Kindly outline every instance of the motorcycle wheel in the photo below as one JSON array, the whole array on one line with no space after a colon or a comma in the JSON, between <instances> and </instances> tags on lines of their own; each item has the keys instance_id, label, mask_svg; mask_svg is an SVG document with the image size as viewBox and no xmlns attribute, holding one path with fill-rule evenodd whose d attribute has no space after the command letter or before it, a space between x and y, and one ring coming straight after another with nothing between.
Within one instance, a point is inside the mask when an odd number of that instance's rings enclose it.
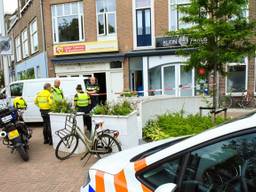
<instances>
[{"instance_id":1,"label":"motorcycle wheel","mask_svg":"<svg viewBox=\"0 0 256 192\"><path fill-rule=\"evenodd\" d=\"M20 146L16 148L16 149L20 155L21 157L24 161L28 161L29 159L28 151L26 150L25 150L24 146Z\"/></svg>"}]
</instances>

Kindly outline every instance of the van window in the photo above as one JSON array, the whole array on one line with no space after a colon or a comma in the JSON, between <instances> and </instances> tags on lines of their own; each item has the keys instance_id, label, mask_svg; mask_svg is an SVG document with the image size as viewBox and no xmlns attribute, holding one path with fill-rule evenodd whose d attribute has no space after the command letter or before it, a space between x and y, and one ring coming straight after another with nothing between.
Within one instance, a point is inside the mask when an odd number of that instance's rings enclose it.
<instances>
[{"instance_id":1,"label":"van window","mask_svg":"<svg viewBox=\"0 0 256 192\"><path fill-rule=\"evenodd\" d=\"M23 88L23 83L17 83L10 85L11 95L12 97L21 96L22 96Z\"/></svg>"}]
</instances>

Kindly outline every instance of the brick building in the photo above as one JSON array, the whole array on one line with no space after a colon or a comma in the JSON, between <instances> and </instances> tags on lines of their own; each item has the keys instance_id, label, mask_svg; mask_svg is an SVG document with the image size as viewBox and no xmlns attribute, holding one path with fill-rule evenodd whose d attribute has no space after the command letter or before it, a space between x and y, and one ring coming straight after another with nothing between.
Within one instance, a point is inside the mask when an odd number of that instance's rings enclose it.
<instances>
[{"instance_id":1,"label":"brick building","mask_svg":"<svg viewBox=\"0 0 256 192\"><path fill-rule=\"evenodd\" d=\"M24 79L48 77L47 55L45 47L44 32L43 27L42 6L40 0L18 0L18 9L9 20L8 29L8 35L13 39L14 51L13 63L15 64L15 74L17 80Z\"/></svg>"},{"instance_id":2,"label":"brick building","mask_svg":"<svg viewBox=\"0 0 256 192\"><path fill-rule=\"evenodd\" d=\"M101 92L108 93L106 97L111 98L117 96L117 93L127 89L145 92L138 95L157 95L194 96L200 93L200 85L203 82L198 82L195 70L187 72L183 71L185 58L176 55L176 50L181 48L188 43L186 38L170 37L166 37L166 32L190 26L183 23L178 19L183 15L178 11L177 7L187 5L190 0L84 0L80 1L76 0L21 0L25 6L19 11L20 19L11 29L12 36L17 39L17 35L22 35L24 28L23 20L27 22L37 18L39 50L37 53L42 53L48 57L43 61L47 62L46 68L39 68L46 71L45 75L62 77L73 76L89 76L94 75L98 80L101 87ZM240 94L238 90L246 89L254 94L255 90L255 81L254 74L255 62L254 58L246 58L240 63L236 63L228 65L227 70L230 72L228 77L220 78L219 86L222 94L227 93L232 89L235 94ZM250 13L250 17L254 18L256 4L252 0L249 6ZM24 63L17 62L16 69ZM45 37L41 34L44 30ZM28 58L34 55L30 53ZM15 45L17 51L19 46ZM16 57L21 53L16 53Z\"/></svg>"}]
</instances>

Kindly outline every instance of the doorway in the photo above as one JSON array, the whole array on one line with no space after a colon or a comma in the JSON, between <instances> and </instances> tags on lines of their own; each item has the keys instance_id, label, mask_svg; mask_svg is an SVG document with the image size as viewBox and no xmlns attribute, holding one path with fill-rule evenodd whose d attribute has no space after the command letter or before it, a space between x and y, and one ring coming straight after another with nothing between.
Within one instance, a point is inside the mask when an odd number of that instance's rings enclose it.
<instances>
[{"instance_id":1,"label":"doorway","mask_svg":"<svg viewBox=\"0 0 256 192\"><path fill-rule=\"evenodd\" d=\"M94 73L94 77L97 79L97 83L98 83L100 89L99 93L102 94L104 95L100 95L99 98L99 102L100 104L104 104L105 103L107 99L106 90L106 73Z\"/></svg>"},{"instance_id":2,"label":"doorway","mask_svg":"<svg viewBox=\"0 0 256 192\"><path fill-rule=\"evenodd\" d=\"M185 69L185 65L176 64L172 64L170 65L162 66L161 70L162 76L162 90L163 88L162 94L164 95L183 96L194 96L194 70L186 71Z\"/></svg>"}]
</instances>

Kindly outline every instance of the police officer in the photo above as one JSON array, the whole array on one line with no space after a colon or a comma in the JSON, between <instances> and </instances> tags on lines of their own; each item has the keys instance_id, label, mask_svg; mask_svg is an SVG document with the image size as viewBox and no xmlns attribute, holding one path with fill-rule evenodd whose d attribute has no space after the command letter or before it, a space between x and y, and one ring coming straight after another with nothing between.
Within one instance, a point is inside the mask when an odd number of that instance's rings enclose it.
<instances>
[{"instance_id":1,"label":"police officer","mask_svg":"<svg viewBox=\"0 0 256 192\"><path fill-rule=\"evenodd\" d=\"M40 109L41 115L43 119L43 128L44 144L47 144L52 145L52 139L50 123L49 111L50 111L52 104L53 100L52 102L51 84L50 83L46 83L44 86L44 89L38 93L35 99L35 103Z\"/></svg>"},{"instance_id":2,"label":"police officer","mask_svg":"<svg viewBox=\"0 0 256 192\"><path fill-rule=\"evenodd\" d=\"M53 102L57 102L59 103L63 101L64 97L64 95L62 89L60 87L60 80L58 79L57 78L54 82L54 87L52 87L53 101Z\"/></svg>"},{"instance_id":3,"label":"police officer","mask_svg":"<svg viewBox=\"0 0 256 192\"><path fill-rule=\"evenodd\" d=\"M86 90L90 96L92 101L91 102L91 109L93 109L98 103L99 105L99 95L98 97L99 90L99 86L96 82L96 78L93 76L90 77L90 81L86 86Z\"/></svg>"},{"instance_id":4,"label":"police officer","mask_svg":"<svg viewBox=\"0 0 256 192\"><path fill-rule=\"evenodd\" d=\"M84 114L84 122L87 127L88 130L91 131L92 124L91 122L91 118L89 114L91 108L90 107L91 101L90 97L87 93L82 91L82 87L79 83L76 88L77 93L76 94L74 97L74 103L76 108L78 112L83 112Z\"/></svg>"},{"instance_id":5,"label":"police officer","mask_svg":"<svg viewBox=\"0 0 256 192\"><path fill-rule=\"evenodd\" d=\"M26 102L22 97L18 96L13 100L13 107L17 109L26 109L27 107L27 103Z\"/></svg>"}]
</instances>

